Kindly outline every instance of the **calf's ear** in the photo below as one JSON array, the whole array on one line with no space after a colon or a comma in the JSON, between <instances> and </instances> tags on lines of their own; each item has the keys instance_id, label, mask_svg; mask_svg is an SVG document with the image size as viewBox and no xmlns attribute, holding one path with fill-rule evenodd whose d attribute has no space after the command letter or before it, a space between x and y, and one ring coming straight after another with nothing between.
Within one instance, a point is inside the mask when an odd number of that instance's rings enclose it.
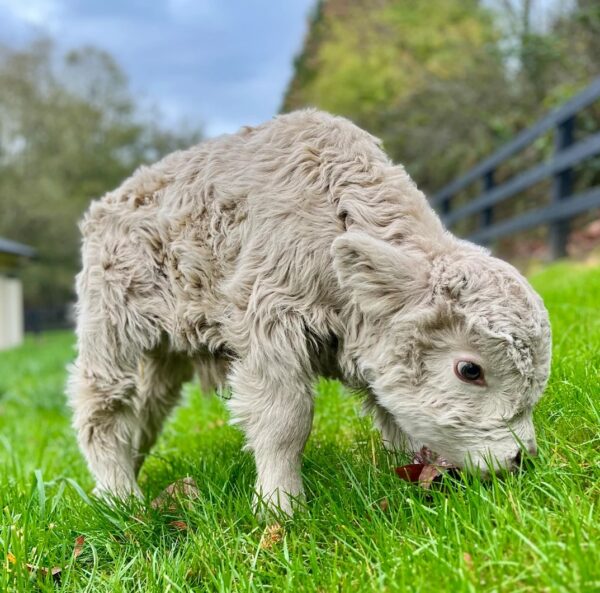
<instances>
[{"instance_id":1,"label":"calf's ear","mask_svg":"<svg viewBox=\"0 0 600 593\"><path fill-rule=\"evenodd\" d=\"M345 233L333 241L332 248L333 262L340 286L349 291L355 304L365 313L377 315L394 314L417 307L428 299L431 292L429 281L431 265L424 253L411 248L395 246L361 232L351 231Z\"/></svg>"}]
</instances>

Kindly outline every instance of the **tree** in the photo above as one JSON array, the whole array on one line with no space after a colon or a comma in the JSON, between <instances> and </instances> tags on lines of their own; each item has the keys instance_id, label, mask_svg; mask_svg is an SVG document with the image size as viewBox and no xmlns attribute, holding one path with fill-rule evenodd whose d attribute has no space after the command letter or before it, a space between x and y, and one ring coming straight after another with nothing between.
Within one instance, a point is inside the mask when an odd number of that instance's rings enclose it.
<instances>
[{"instance_id":1,"label":"tree","mask_svg":"<svg viewBox=\"0 0 600 593\"><path fill-rule=\"evenodd\" d=\"M116 186L142 162L151 161L172 150L197 142L201 136L197 130L185 134L164 130L141 117L139 108L129 90L125 75L109 55L95 48L82 48L60 56L50 41L42 40L21 51L0 47L0 235L30 244L38 251L39 258L24 268L26 303L34 306L60 304L72 298L74 275L79 266L79 234L76 223L90 201Z\"/></svg>"},{"instance_id":2,"label":"tree","mask_svg":"<svg viewBox=\"0 0 600 593\"><path fill-rule=\"evenodd\" d=\"M311 20L305 44L295 63L295 73L284 99L283 111L311 105L344 115L383 139L385 147L394 160L404 164L420 186L431 192L450 182L553 107L567 100L600 72L600 6L597 0L575 0L567 5L529 0L431 0L425 3L408 0L321 0ZM541 140L541 152L552 151L552 138Z\"/></svg>"},{"instance_id":3,"label":"tree","mask_svg":"<svg viewBox=\"0 0 600 593\"><path fill-rule=\"evenodd\" d=\"M304 51L296 61L297 74L294 78L284 104L285 111L309 104L347 116L383 139L387 149L395 159L406 164L422 186L434 188L456 170L456 163L472 162L490 145L497 126L496 112L499 101L508 93L501 57L498 50L499 33L494 24L492 15L475 0L431 0L425 3L402 0L363 0L355 3L337 0L322 3L315 14ZM486 84L474 85L474 80L480 80ZM464 140L459 146L455 138Z\"/></svg>"}]
</instances>

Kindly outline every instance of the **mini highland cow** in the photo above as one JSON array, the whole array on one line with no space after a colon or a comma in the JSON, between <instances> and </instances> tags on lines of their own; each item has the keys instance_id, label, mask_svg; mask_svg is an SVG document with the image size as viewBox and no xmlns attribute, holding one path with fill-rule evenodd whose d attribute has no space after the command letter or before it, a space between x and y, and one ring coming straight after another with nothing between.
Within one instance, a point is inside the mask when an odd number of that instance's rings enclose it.
<instances>
[{"instance_id":1,"label":"mini highland cow","mask_svg":"<svg viewBox=\"0 0 600 593\"><path fill-rule=\"evenodd\" d=\"M281 116L260 126L210 140L136 171L122 186L92 204L81 225L83 236L83 268L77 279L79 356L71 371L69 391L79 443L97 483L97 492L123 497L139 493L136 476L165 419L178 400L182 383L198 372L204 390L227 384L232 422L239 424L256 459L258 497L271 507L291 513L294 500L302 496L301 456L313 422L313 384L318 375L333 377L364 393L366 408L372 412L387 447L419 452L424 446L457 467L485 472L516 467L523 449L536 452L531 410L543 391L549 373L551 337L547 313L539 296L513 267L449 233L405 171L390 161L374 137L342 118L311 110Z\"/></svg>"}]
</instances>

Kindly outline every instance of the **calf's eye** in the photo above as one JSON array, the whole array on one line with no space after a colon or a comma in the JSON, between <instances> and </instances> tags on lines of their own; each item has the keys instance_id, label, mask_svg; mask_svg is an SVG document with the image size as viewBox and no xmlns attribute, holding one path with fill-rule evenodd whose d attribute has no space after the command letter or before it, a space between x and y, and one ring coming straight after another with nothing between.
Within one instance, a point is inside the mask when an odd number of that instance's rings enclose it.
<instances>
[{"instance_id":1,"label":"calf's eye","mask_svg":"<svg viewBox=\"0 0 600 593\"><path fill-rule=\"evenodd\" d=\"M480 385L484 385L484 376L482 367L474 362L466 360L462 360L455 363L454 370L457 377L463 381Z\"/></svg>"}]
</instances>

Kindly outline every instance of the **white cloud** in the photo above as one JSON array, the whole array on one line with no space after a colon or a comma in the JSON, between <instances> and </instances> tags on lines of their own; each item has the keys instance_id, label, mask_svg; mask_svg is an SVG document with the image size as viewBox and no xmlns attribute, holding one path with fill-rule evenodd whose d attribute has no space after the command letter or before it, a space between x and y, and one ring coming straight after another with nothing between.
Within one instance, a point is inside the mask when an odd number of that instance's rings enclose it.
<instances>
[{"instance_id":1,"label":"white cloud","mask_svg":"<svg viewBox=\"0 0 600 593\"><path fill-rule=\"evenodd\" d=\"M292 71L293 54L301 47L309 7L317 0L286 0L282 2L233 0L142 0L0 0L0 41L21 43L41 32L52 36L61 50L86 45L95 45L110 52L128 75L132 89L142 103L160 107L166 126L184 121L204 123L207 135L233 132L243 125L260 123L275 114Z\"/></svg>"},{"instance_id":2,"label":"white cloud","mask_svg":"<svg viewBox=\"0 0 600 593\"><path fill-rule=\"evenodd\" d=\"M36 27L40 27L51 31L55 31L59 25L62 8L60 3L56 0L0 0L0 8L3 8L16 18Z\"/></svg>"}]
</instances>

